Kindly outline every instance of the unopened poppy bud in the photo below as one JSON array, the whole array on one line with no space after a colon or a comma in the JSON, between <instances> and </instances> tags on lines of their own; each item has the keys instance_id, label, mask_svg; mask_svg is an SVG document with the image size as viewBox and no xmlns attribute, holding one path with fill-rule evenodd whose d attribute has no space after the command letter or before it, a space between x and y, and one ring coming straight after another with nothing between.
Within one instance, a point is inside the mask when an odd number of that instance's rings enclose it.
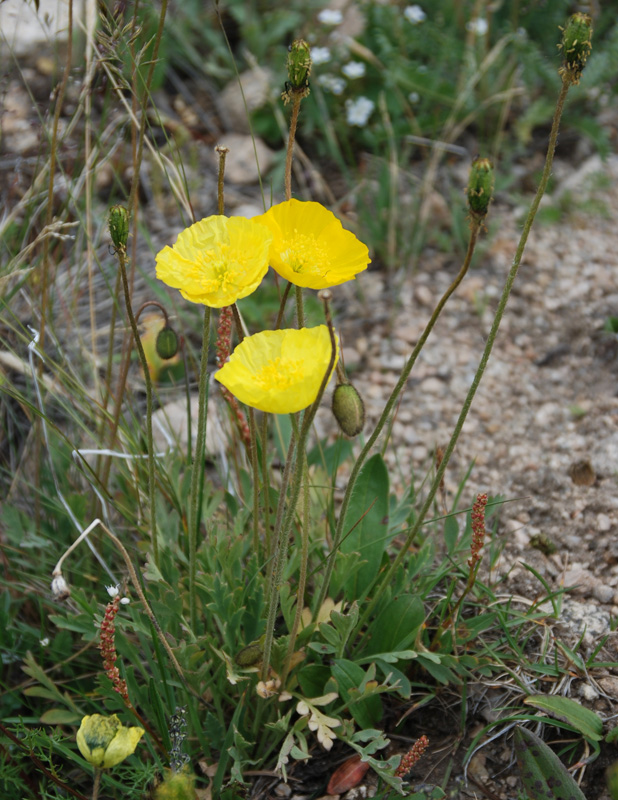
<instances>
[{"instance_id":1,"label":"unopened poppy bud","mask_svg":"<svg viewBox=\"0 0 618 800\"><path fill-rule=\"evenodd\" d=\"M282 95L284 102L289 102L294 94L300 94L302 98L308 96L309 92L309 78L312 64L309 45L303 39L296 39L290 47L287 62L288 80L286 84L285 90Z\"/></svg>"},{"instance_id":2,"label":"unopened poppy bud","mask_svg":"<svg viewBox=\"0 0 618 800\"><path fill-rule=\"evenodd\" d=\"M361 396L355 387L349 383L342 383L337 385L333 394L332 403L332 411L342 432L347 436L353 437L359 434L363 429L365 422L365 407Z\"/></svg>"},{"instance_id":3,"label":"unopened poppy bud","mask_svg":"<svg viewBox=\"0 0 618 800\"><path fill-rule=\"evenodd\" d=\"M155 800L194 800L196 795L195 790L195 776L189 772L186 767L180 771L167 771L163 781L155 790L154 794Z\"/></svg>"},{"instance_id":4,"label":"unopened poppy bud","mask_svg":"<svg viewBox=\"0 0 618 800\"><path fill-rule=\"evenodd\" d=\"M592 48L591 41L592 32L590 15L582 13L575 13L569 19L566 26L563 30L563 38L559 47L563 53L563 64L559 71L564 81L570 84L579 84L582 72Z\"/></svg>"},{"instance_id":5,"label":"unopened poppy bud","mask_svg":"<svg viewBox=\"0 0 618 800\"><path fill-rule=\"evenodd\" d=\"M472 162L467 189L468 205L472 217L476 222L483 220L487 213L493 195L494 181L494 174L492 162L488 159L478 157Z\"/></svg>"},{"instance_id":6,"label":"unopened poppy bud","mask_svg":"<svg viewBox=\"0 0 618 800\"><path fill-rule=\"evenodd\" d=\"M177 354L179 345L177 333L169 325L165 325L159 332L156 339L156 351L158 356L162 359L171 359Z\"/></svg>"},{"instance_id":7,"label":"unopened poppy bud","mask_svg":"<svg viewBox=\"0 0 618 800\"><path fill-rule=\"evenodd\" d=\"M236 653L234 660L237 665L241 667L251 667L261 662L263 657L263 646L260 639L246 646Z\"/></svg>"},{"instance_id":8,"label":"unopened poppy bud","mask_svg":"<svg viewBox=\"0 0 618 800\"><path fill-rule=\"evenodd\" d=\"M118 249L126 249L129 233L129 215L127 209L120 205L115 205L109 209L108 224L111 239L114 245Z\"/></svg>"}]
</instances>

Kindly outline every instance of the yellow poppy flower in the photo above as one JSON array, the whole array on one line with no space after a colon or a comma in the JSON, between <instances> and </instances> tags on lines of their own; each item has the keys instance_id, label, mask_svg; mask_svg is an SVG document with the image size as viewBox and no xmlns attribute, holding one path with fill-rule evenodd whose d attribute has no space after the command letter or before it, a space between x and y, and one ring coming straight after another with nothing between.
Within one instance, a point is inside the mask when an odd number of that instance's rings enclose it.
<instances>
[{"instance_id":1,"label":"yellow poppy flower","mask_svg":"<svg viewBox=\"0 0 618 800\"><path fill-rule=\"evenodd\" d=\"M214 376L221 383L239 400L247 405L269 413L281 414L297 412L311 405L316 398L331 357L331 342L328 329L324 324L315 328L291 329L261 332L246 338L238 345L228 361Z\"/></svg>"},{"instance_id":2,"label":"yellow poppy flower","mask_svg":"<svg viewBox=\"0 0 618 800\"><path fill-rule=\"evenodd\" d=\"M166 246L156 255L156 276L169 286L179 289L183 297L189 301L217 308L228 306L252 293L260 284L268 268L268 255L272 237L264 227L246 218L215 215L201 220L182 231L173 247Z\"/></svg>"},{"instance_id":3,"label":"yellow poppy flower","mask_svg":"<svg viewBox=\"0 0 618 800\"><path fill-rule=\"evenodd\" d=\"M109 768L118 764L134 752L138 743L145 731L140 727L124 727L116 715L106 716L95 714L83 717L76 738L78 747L82 755L89 763L98 768Z\"/></svg>"},{"instance_id":4,"label":"yellow poppy flower","mask_svg":"<svg viewBox=\"0 0 618 800\"><path fill-rule=\"evenodd\" d=\"M272 231L273 239L270 249L270 264L283 278L300 287L319 289L331 287L351 280L360 272L366 269L370 261L367 247L350 232L345 229L334 214L317 202L304 202L293 199L274 206L265 214L252 218Z\"/></svg>"}]
</instances>

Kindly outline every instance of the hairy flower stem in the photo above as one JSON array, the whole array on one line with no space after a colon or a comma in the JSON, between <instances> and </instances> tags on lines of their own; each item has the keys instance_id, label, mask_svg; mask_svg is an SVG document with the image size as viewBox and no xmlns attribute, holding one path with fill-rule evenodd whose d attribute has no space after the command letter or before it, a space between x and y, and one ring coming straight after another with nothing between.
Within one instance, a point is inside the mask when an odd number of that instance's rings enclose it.
<instances>
[{"instance_id":1,"label":"hairy flower stem","mask_svg":"<svg viewBox=\"0 0 618 800\"><path fill-rule=\"evenodd\" d=\"M197 554L200 525L200 485L203 479L206 435L209 381L207 372L210 332L211 309L206 305L204 311L202 339L202 349L199 380L197 434L191 477L189 527L189 586L191 627L195 634L197 627L197 595L196 588L197 562Z\"/></svg>"},{"instance_id":2,"label":"hairy flower stem","mask_svg":"<svg viewBox=\"0 0 618 800\"><path fill-rule=\"evenodd\" d=\"M287 148L285 168L285 197L286 201L291 199L292 195L292 189L291 184L293 155L297 126L301 102L303 95L300 93L294 93Z\"/></svg>"},{"instance_id":3,"label":"hairy flower stem","mask_svg":"<svg viewBox=\"0 0 618 800\"><path fill-rule=\"evenodd\" d=\"M150 530L154 564L159 567L159 553L156 520L155 475L154 445L152 423L153 401L152 383L149 372L148 365L132 306L131 297L127 276L126 265L126 252L124 247L118 247L117 252L118 261L122 279L126 308L142 367L145 381L147 406L146 411L146 428L148 459L148 491L150 511Z\"/></svg>"},{"instance_id":4,"label":"hairy flower stem","mask_svg":"<svg viewBox=\"0 0 618 800\"><path fill-rule=\"evenodd\" d=\"M300 570L297 591L295 614L291 631L290 631L287 651L281 676L281 683L284 688L290 668L296 640L304 606L304 598L307 576L309 549L310 499L308 465L306 453L302 453L304 457L303 472L303 506L302 510L303 516L301 526L301 553Z\"/></svg>"},{"instance_id":5,"label":"hairy flower stem","mask_svg":"<svg viewBox=\"0 0 618 800\"><path fill-rule=\"evenodd\" d=\"M95 768L94 773L94 779L92 795L92 800L98 800L99 791L100 787L102 772L102 768Z\"/></svg>"},{"instance_id":6,"label":"hairy flower stem","mask_svg":"<svg viewBox=\"0 0 618 800\"><path fill-rule=\"evenodd\" d=\"M331 291L325 290L318 294L324 303L325 315L331 341L331 357L314 403L304 412L295 450L293 451L294 435L291 440L285 469L286 473L294 451L294 467L290 493L286 504L287 485L281 487L275 527L275 546L269 584L268 606L262 672L262 680L267 680L274 633L274 628L279 602L279 590L281 585L287 554L287 545L293 524L301 489L303 485L303 471L306 460L306 443L316 413L334 367L337 354L337 344L328 305L331 298ZM305 518L303 526L309 523ZM306 570L306 563L300 570Z\"/></svg>"},{"instance_id":7,"label":"hairy flower stem","mask_svg":"<svg viewBox=\"0 0 618 800\"><path fill-rule=\"evenodd\" d=\"M314 608L316 613L322 605L327 595L337 554L344 532L343 528L348 507L359 473L373 446L387 423L391 413L403 390L412 369L439 316L448 300L459 285L466 274L470 264L480 229L482 223L472 221L468 248L464 261L458 274L440 300L403 369L399 379L388 400L372 434L367 441L353 467L346 489L339 514L331 551L327 559L324 577L318 600Z\"/></svg>"},{"instance_id":8,"label":"hairy flower stem","mask_svg":"<svg viewBox=\"0 0 618 800\"><path fill-rule=\"evenodd\" d=\"M398 554L383 577L377 590L358 623L358 631L366 623L385 589L390 583L395 573L400 567L418 533L433 502L455 447L491 354L498 330L517 274L532 225L549 180L562 113L569 86L567 81L563 80L554 115L545 164L537 192L529 210L516 251L513 262L507 277L496 312L479 364L453 432L424 503L418 514L416 521Z\"/></svg>"}]
</instances>

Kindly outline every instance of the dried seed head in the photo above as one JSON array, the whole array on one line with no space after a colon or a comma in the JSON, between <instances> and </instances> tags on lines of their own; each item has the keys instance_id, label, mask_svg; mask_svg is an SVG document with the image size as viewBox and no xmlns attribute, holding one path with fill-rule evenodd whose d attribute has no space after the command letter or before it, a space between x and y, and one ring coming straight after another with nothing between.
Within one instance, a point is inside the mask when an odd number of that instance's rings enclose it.
<instances>
[{"instance_id":1,"label":"dried seed head","mask_svg":"<svg viewBox=\"0 0 618 800\"><path fill-rule=\"evenodd\" d=\"M339 383L335 389L332 400L332 411L342 432L347 436L353 437L359 434L363 429L365 421L365 408L363 400L360 394L352 384L348 383Z\"/></svg>"},{"instance_id":2,"label":"dried seed head","mask_svg":"<svg viewBox=\"0 0 618 800\"><path fill-rule=\"evenodd\" d=\"M115 205L109 209L108 224L111 239L114 245L118 249L126 249L129 233L129 215L127 209L120 205Z\"/></svg>"},{"instance_id":3,"label":"dried seed head","mask_svg":"<svg viewBox=\"0 0 618 800\"><path fill-rule=\"evenodd\" d=\"M156 351L158 356L162 359L168 359L172 358L177 354L179 345L177 333L169 325L165 325L159 332L156 339Z\"/></svg>"},{"instance_id":4,"label":"dried seed head","mask_svg":"<svg viewBox=\"0 0 618 800\"><path fill-rule=\"evenodd\" d=\"M469 179L467 188L468 204L469 210L473 221L480 222L484 219L488 212L489 205L493 197L494 181L494 174L492 162L489 159L477 157L472 163L470 170Z\"/></svg>"},{"instance_id":5,"label":"dried seed head","mask_svg":"<svg viewBox=\"0 0 618 800\"><path fill-rule=\"evenodd\" d=\"M592 34L591 19L589 15L582 13L575 13L569 19L563 31L562 43L557 46L563 51L563 64L559 71L564 81L570 84L579 84L582 72L592 48L591 41Z\"/></svg>"}]
</instances>

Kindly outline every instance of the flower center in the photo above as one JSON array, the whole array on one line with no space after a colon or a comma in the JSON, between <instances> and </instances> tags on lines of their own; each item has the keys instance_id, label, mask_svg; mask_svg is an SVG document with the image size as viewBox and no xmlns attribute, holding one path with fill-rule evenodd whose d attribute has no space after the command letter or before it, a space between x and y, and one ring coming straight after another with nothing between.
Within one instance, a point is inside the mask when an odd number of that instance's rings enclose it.
<instances>
[{"instance_id":1,"label":"flower center","mask_svg":"<svg viewBox=\"0 0 618 800\"><path fill-rule=\"evenodd\" d=\"M265 364L260 370L256 372L254 378L260 387L269 391L284 391L297 384L302 380L304 370L302 361L286 359L285 360L280 357L276 357Z\"/></svg>"},{"instance_id":2,"label":"flower center","mask_svg":"<svg viewBox=\"0 0 618 800\"><path fill-rule=\"evenodd\" d=\"M216 250L209 250L199 253L196 260L196 268L199 275L199 279L204 292L208 293L225 292L237 284L238 270L231 257L229 244L220 243Z\"/></svg>"},{"instance_id":3,"label":"flower center","mask_svg":"<svg viewBox=\"0 0 618 800\"><path fill-rule=\"evenodd\" d=\"M282 260L296 273L311 274L319 275L323 277L327 274L330 268L330 261L327 250L318 243L314 237L309 236L294 229L293 236L284 241L281 256Z\"/></svg>"}]
</instances>

